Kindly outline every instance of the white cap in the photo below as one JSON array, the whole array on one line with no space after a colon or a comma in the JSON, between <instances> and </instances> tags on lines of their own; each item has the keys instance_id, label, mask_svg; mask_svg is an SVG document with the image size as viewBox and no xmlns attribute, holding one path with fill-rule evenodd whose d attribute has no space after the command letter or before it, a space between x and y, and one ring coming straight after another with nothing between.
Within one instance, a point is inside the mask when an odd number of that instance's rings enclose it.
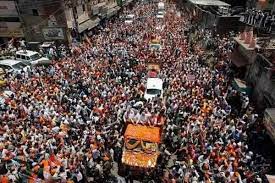
<instances>
[{"instance_id":1,"label":"white cap","mask_svg":"<svg viewBox=\"0 0 275 183\"><path fill-rule=\"evenodd\" d=\"M36 166L38 163L37 162L33 162L32 165L32 166Z\"/></svg>"},{"instance_id":2,"label":"white cap","mask_svg":"<svg viewBox=\"0 0 275 183\"><path fill-rule=\"evenodd\" d=\"M262 179L260 178L255 179L260 183L262 182Z\"/></svg>"}]
</instances>

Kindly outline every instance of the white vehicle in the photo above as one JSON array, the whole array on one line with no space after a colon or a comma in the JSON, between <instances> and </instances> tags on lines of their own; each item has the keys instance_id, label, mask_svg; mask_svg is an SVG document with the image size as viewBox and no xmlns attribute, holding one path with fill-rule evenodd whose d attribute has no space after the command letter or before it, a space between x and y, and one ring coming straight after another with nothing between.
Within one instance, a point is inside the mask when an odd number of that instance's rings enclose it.
<instances>
[{"instance_id":1,"label":"white vehicle","mask_svg":"<svg viewBox=\"0 0 275 183\"><path fill-rule=\"evenodd\" d=\"M148 78L147 81L146 86L146 90L144 96L145 99L148 100L158 96L161 97L163 96L163 81L159 78Z\"/></svg>"},{"instance_id":2,"label":"white vehicle","mask_svg":"<svg viewBox=\"0 0 275 183\"><path fill-rule=\"evenodd\" d=\"M1 60L0 63L0 68L1 68L6 72L4 73L13 72L21 72L23 69L23 71L27 71L27 70L29 66L22 62L17 60L10 60L6 59L8 60Z\"/></svg>"},{"instance_id":3,"label":"white vehicle","mask_svg":"<svg viewBox=\"0 0 275 183\"><path fill-rule=\"evenodd\" d=\"M125 19L125 23L131 24L133 22L135 15L131 14L130 14L126 16Z\"/></svg>"},{"instance_id":4,"label":"white vehicle","mask_svg":"<svg viewBox=\"0 0 275 183\"><path fill-rule=\"evenodd\" d=\"M158 10L163 11L161 10L165 10L165 6L163 2L159 2L158 5Z\"/></svg>"},{"instance_id":5,"label":"white vehicle","mask_svg":"<svg viewBox=\"0 0 275 183\"><path fill-rule=\"evenodd\" d=\"M44 57L41 56L38 52L27 50L21 50L16 52L16 60L20 60L20 61L28 63L26 64L37 65L47 65L51 63L51 62L48 58Z\"/></svg>"},{"instance_id":6,"label":"white vehicle","mask_svg":"<svg viewBox=\"0 0 275 183\"><path fill-rule=\"evenodd\" d=\"M164 11L158 11L157 15L155 16L159 19L163 19L164 17L164 13L165 15Z\"/></svg>"}]
</instances>

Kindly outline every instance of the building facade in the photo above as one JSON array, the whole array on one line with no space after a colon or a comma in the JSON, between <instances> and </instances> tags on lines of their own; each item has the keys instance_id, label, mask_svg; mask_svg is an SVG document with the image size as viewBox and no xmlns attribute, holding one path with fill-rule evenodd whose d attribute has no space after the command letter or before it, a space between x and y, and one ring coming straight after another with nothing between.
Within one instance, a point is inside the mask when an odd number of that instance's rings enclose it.
<instances>
[{"instance_id":1,"label":"building facade","mask_svg":"<svg viewBox=\"0 0 275 183\"><path fill-rule=\"evenodd\" d=\"M12 38L17 38L24 37L22 26L22 23L20 17L18 13L18 9L16 1L12 0L1 0L0 3L0 45L2 45Z\"/></svg>"},{"instance_id":2,"label":"building facade","mask_svg":"<svg viewBox=\"0 0 275 183\"><path fill-rule=\"evenodd\" d=\"M268 38L257 38L257 44L253 46L246 43L246 38L244 41L241 36L235 38L236 45L235 49L231 55L231 59L235 66L237 66L242 73L239 78L244 79L249 87L252 88L252 94L251 99L257 104L257 108L261 110L267 108L271 108L275 107L275 62L275 48L274 46L275 40ZM252 28L245 31L252 31Z\"/></svg>"},{"instance_id":3,"label":"building facade","mask_svg":"<svg viewBox=\"0 0 275 183\"><path fill-rule=\"evenodd\" d=\"M27 41L32 42L39 42L57 40L66 41L67 37L67 23L65 15L65 5L64 1L60 0L18 0L18 7L19 11L24 27L24 34Z\"/></svg>"},{"instance_id":4,"label":"building facade","mask_svg":"<svg viewBox=\"0 0 275 183\"><path fill-rule=\"evenodd\" d=\"M257 107L260 109L270 108L275 107L275 86L274 88L275 80L275 68L274 64L267 59L263 54L258 54L255 60L252 64L248 66L247 74L246 75L246 79L249 85L253 87L253 92L252 97L257 104Z\"/></svg>"},{"instance_id":5,"label":"building facade","mask_svg":"<svg viewBox=\"0 0 275 183\"><path fill-rule=\"evenodd\" d=\"M132 1L133 0L18 0L18 7L19 11L24 27L24 34L27 41L36 42L52 41L59 40L65 42L69 42L72 40L91 34L91 30L99 24L103 20L111 17L118 13L121 7Z\"/></svg>"},{"instance_id":6,"label":"building facade","mask_svg":"<svg viewBox=\"0 0 275 183\"><path fill-rule=\"evenodd\" d=\"M86 34L88 35L91 33L91 29L92 29L98 25L103 19L112 17L113 16L119 11L121 7L119 6L118 5L117 1L113 0L88 0L86 1L76 1L72 2L68 7L67 5L65 11L67 22L68 28L73 32L72 37L78 33L82 36Z\"/></svg>"}]
</instances>

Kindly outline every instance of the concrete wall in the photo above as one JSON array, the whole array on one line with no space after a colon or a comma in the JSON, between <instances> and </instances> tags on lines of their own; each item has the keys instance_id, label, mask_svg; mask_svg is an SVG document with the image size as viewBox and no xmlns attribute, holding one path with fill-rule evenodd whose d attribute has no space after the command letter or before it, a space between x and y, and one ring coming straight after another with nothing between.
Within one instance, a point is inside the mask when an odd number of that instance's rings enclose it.
<instances>
[{"instance_id":1,"label":"concrete wall","mask_svg":"<svg viewBox=\"0 0 275 183\"><path fill-rule=\"evenodd\" d=\"M275 107L275 89L274 84L275 84L271 77L272 73L268 68L272 67L272 64L266 59L262 55L258 54L256 58L254 63L253 63L249 66L248 67L246 78L247 82L254 88L253 90L252 99L257 103L257 107L260 109L268 108L271 107Z\"/></svg>"},{"instance_id":2,"label":"concrete wall","mask_svg":"<svg viewBox=\"0 0 275 183\"><path fill-rule=\"evenodd\" d=\"M14 37L23 37L23 31L21 27L21 23L19 15L17 9L17 5L15 1L2 1L0 0L0 15L2 18L6 18L5 21L1 21L0 24L0 37L3 41L4 39L6 40L0 43L2 43L6 42L9 38Z\"/></svg>"},{"instance_id":3,"label":"concrete wall","mask_svg":"<svg viewBox=\"0 0 275 183\"><path fill-rule=\"evenodd\" d=\"M67 23L65 14L64 10L65 6L63 0L58 1L54 0L22 0L21 2L20 0L18 5L24 25L24 31L25 37L27 41L36 41L41 42L45 41L44 37L42 32L43 28L48 28L49 24L53 19L55 23L56 21L56 27L62 27L66 28L67 27ZM34 14L37 10L38 16Z\"/></svg>"}]
</instances>

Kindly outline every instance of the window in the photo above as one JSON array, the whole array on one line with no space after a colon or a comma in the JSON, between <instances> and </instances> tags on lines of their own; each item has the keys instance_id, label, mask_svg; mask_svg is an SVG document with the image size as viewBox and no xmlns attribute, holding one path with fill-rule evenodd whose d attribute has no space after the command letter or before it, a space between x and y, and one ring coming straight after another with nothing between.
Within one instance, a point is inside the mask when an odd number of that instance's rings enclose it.
<instances>
[{"instance_id":1,"label":"window","mask_svg":"<svg viewBox=\"0 0 275 183\"><path fill-rule=\"evenodd\" d=\"M18 62L20 63L18 63L14 65L13 64L13 68L14 68L18 70L23 69L26 65L22 63Z\"/></svg>"},{"instance_id":2,"label":"window","mask_svg":"<svg viewBox=\"0 0 275 183\"><path fill-rule=\"evenodd\" d=\"M38 54L38 53L31 56L31 60L34 60L32 61L40 59L42 57Z\"/></svg>"},{"instance_id":3,"label":"window","mask_svg":"<svg viewBox=\"0 0 275 183\"><path fill-rule=\"evenodd\" d=\"M147 89L147 94L153 95L157 95L161 94L161 91L157 89Z\"/></svg>"},{"instance_id":4,"label":"window","mask_svg":"<svg viewBox=\"0 0 275 183\"><path fill-rule=\"evenodd\" d=\"M19 56L17 53L16 58L21 59L20 54Z\"/></svg>"},{"instance_id":5,"label":"window","mask_svg":"<svg viewBox=\"0 0 275 183\"><path fill-rule=\"evenodd\" d=\"M76 16L76 18L78 18L77 9L75 6L73 9L73 11Z\"/></svg>"},{"instance_id":6,"label":"window","mask_svg":"<svg viewBox=\"0 0 275 183\"><path fill-rule=\"evenodd\" d=\"M34 16L39 16L38 11L37 9L32 9L32 12Z\"/></svg>"},{"instance_id":7,"label":"window","mask_svg":"<svg viewBox=\"0 0 275 183\"><path fill-rule=\"evenodd\" d=\"M30 60L30 57L27 56L26 59L29 60Z\"/></svg>"},{"instance_id":8,"label":"window","mask_svg":"<svg viewBox=\"0 0 275 183\"><path fill-rule=\"evenodd\" d=\"M23 55L20 57L24 60L26 60L26 56Z\"/></svg>"},{"instance_id":9,"label":"window","mask_svg":"<svg viewBox=\"0 0 275 183\"><path fill-rule=\"evenodd\" d=\"M82 5L83 12L85 12L85 4Z\"/></svg>"}]
</instances>

